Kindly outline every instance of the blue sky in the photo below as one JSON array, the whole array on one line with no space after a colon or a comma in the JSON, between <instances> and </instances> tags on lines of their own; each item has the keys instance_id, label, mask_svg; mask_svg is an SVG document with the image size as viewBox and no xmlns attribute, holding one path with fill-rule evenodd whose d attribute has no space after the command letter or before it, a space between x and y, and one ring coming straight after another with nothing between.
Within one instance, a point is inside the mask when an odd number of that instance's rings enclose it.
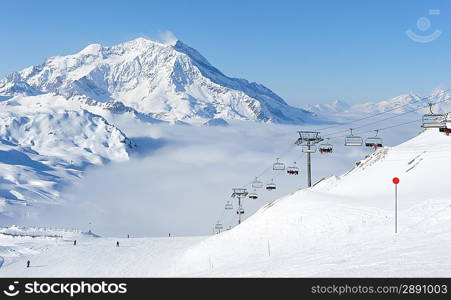
<instances>
[{"instance_id":1,"label":"blue sky","mask_svg":"<svg viewBox=\"0 0 451 300\"><path fill-rule=\"evenodd\" d=\"M266 85L292 104L327 102L338 99L350 102L357 102L381 100L411 91L418 92L425 95L437 87L451 88L451 3L445 0L419 1L406 0L390 1L283 1L202 1L158 1L99 1L28 1L3 1L0 12L0 76L43 61L46 57L76 53L90 43L112 45L141 36L158 40L162 32L171 31L181 40L200 51L210 62L229 76L240 77ZM405 33L409 28L420 37L428 36L438 29L443 33L436 39L427 43L419 43L409 38ZM430 9L440 9L440 14L430 13Z\"/></svg>"}]
</instances>

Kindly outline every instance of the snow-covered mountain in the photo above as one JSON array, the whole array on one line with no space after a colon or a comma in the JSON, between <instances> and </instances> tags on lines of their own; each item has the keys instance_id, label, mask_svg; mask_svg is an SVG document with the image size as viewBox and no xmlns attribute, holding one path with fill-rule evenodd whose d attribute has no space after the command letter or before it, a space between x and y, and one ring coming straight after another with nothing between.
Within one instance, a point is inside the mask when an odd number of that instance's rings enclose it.
<instances>
[{"instance_id":1,"label":"snow-covered mountain","mask_svg":"<svg viewBox=\"0 0 451 300\"><path fill-rule=\"evenodd\" d=\"M313 116L308 111L290 106L272 91L262 85L242 79L230 78L213 66L197 51L179 41L172 45L163 44L143 38L139 38L116 46L107 47L97 44L90 45L76 54L49 58L43 63L9 75L0 82L0 102L19 96L33 96L45 94L60 95L71 101L89 102L91 107L98 106L106 108L132 111L136 115L142 115L165 121L205 122L211 119L238 120L247 120L265 122L296 124L314 121Z\"/></svg>"},{"instance_id":2,"label":"snow-covered mountain","mask_svg":"<svg viewBox=\"0 0 451 300\"><path fill-rule=\"evenodd\" d=\"M428 103L438 103L433 106L433 111L439 113L445 113L451 111L451 95L447 90L437 89L427 96L421 96L415 93L404 94L384 101L362 103L351 105L343 101L337 100L330 103L310 105L305 105L303 108L321 117L321 118L333 121L344 121L367 114L372 114L390 111L391 114L403 114L408 112L412 112L418 114L423 114L429 111Z\"/></svg>"},{"instance_id":3,"label":"snow-covered mountain","mask_svg":"<svg viewBox=\"0 0 451 300\"><path fill-rule=\"evenodd\" d=\"M207 61L200 53L179 41L171 45L167 45L141 38L108 48L97 44L88 46L77 54L49 58L45 62L11 74L0 81L0 191L0 217L11 217L28 213L42 204L58 202L61 189L82 175L87 166L104 164L109 161L123 161L129 159L129 150L135 146L119 128L118 119L127 121L136 120L149 124L163 123L184 124L195 123L210 126L228 126L227 120L247 120L260 122L297 124L314 120L310 112L290 106L268 88L245 80L227 77Z\"/></svg>"},{"instance_id":4,"label":"snow-covered mountain","mask_svg":"<svg viewBox=\"0 0 451 300\"><path fill-rule=\"evenodd\" d=\"M0 102L0 220L4 222L7 218L26 216L36 213L38 208L50 204L55 204L59 202L60 190L65 186L72 183L81 176L87 167L97 165L102 165L110 161L125 161L129 159L129 150L135 145L119 129L109 123L102 117L83 110L78 111L54 108L45 108L37 106L32 108L19 105L7 107Z\"/></svg>"}]
</instances>

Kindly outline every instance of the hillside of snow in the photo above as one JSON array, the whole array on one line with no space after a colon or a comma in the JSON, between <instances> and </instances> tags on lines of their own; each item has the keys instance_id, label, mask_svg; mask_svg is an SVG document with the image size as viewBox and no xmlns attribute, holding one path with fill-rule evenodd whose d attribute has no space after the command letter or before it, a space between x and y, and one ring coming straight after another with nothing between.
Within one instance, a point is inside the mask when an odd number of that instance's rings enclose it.
<instances>
[{"instance_id":1,"label":"hillside of snow","mask_svg":"<svg viewBox=\"0 0 451 300\"><path fill-rule=\"evenodd\" d=\"M32 215L46 210L48 205L54 205L59 203L59 195L63 187L70 185L82 176L83 172L90 166L100 166L112 161L120 162L129 160L129 150L133 147L133 143L118 129L103 118L84 110L79 111L54 109L28 109L24 110L22 106L15 106L4 109L4 103L0 103L2 107L0 114L0 221L5 222L10 218L28 218Z\"/></svg>"},{"instance_id":2,"label":"hillside of snow","mask_svg":"<svg viewBox=\"0 0 451 300\"><path fill-rule=\"evenodd\" d=\"M359 165L340 176L333 176L321 181L312 188L299 190L266 205L240 225L214 236L194 238L168 238L120 239L121 247L115 248L113 238L90 238L80 237L80 246L72 246L71 241L45 242L45 249L37 250L10 258L4 254L4 265L0 269L1 276L324 276L392 276L401 277L420 276L447 277L451 275L451 259L448 252L451 247L451 198L446 175L451 162L451 138L435 130L426 130L411 140L394 147L384 147L362 160ZM400 178L398 206L398 233L394 234L394 187L391 179L396 176ZM21 239L15 240L0 233L0 239L9 243L2 253L13 247L18 247ZM30 259L38 268L24 269L26 259Z\"/></svg>"},{"instance_id":3,"label":"hillside of snow","mask_svg":"<svg viewBox=\"0 0 451 300\"><path fill-rule=\"evenodd\" d=\"M51 57L42 63L11 74L0 82L0 101L7 101L19 96L60 95L76 105L81 101L85 109L95 108L108 109L113 112L126 110L136 116L173 122L180 121L201 124L211 119L238 120L247 120L273 123L298 124L315 121L312 115L307 111L289 106L284 100L262 85L242 79L230 78L213 66L196 50L178 41L173 45L168 45L141 38L114 46L108 47L97 44L90 45L78 53L72 55Z\"/></svg>"},{"instance_id":4,"label":"hillside of snow","mask_svg":"<svg viewBox=\"0 0 451 300\"><path fill-rule=\"evenodd\" d=\"M182 259L200 275L211 274L230 276L289 276L295 274L303 276L450 276L451 260L447 254L451 246L451 198L446 174L451 162L451 139L435 130L428 130L415 138L396 147L380 149L343 176L330 178L321 182L311 189L301 190L267 205L242 224L234 229L215 236L189 249ZM394 235L394 186L391 180L396 175L402 180L399 186L399 233ZM217 271L207 270L205 260L207 255L214 261ZM272 264L273 259L281 264ZM197 268L191 266L205 266Z\"/></svg>"}]
</instances>

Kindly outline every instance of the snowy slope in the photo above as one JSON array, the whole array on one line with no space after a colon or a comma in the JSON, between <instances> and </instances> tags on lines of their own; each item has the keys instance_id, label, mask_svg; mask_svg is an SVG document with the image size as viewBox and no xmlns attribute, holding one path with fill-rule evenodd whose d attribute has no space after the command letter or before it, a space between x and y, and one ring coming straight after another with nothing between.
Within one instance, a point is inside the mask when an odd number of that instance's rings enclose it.
<instances>
[{"instance_id":1,"label":"snowy slope","mask_svg":"<svg viewBox=\"0 0 451 300\"><path fill-rule=\"evenodd\" d=\"M396 147L380 149L344 175L323 180L311 189L300 190L264 206L254 215L233 229L208 238L176 238L120 239L123 248L114 248L115 239L105 238L94 239L81 237L81 244L75 248L68 242L46 243L46 248L12 258L8 258L8 249L18 246L17 242L9 241L10 245L2 250L6 262L0 270L1 276L396 276L400 277L419 276L451 276L451 259L448 252L451 247L451 200L447 172L451 163L451 138L432 130L428 130L413 139ZM393 186L391 179L397 175L401 180L399 187L399 234L394 234ZM27 270L23 267L27 258L41 267ZM0 236L4 243L10 236Z\"/></svg>"},{"instance_id":2,"label":"snowy slope","mask_svg":"<svg viewBox=\"0 0 451 300\"><path fill-rule=\"evenodd\" d=\"M298 124L314 120L308 111L289 106L284 100L264 86L241 79L230 78L211 65L199 52L179 41L173 45L167 45L141 38L114 46L107 47L97 44L89 45L77 54L50 58L40 65L35 65L10 75L0 82L0 100L4 101L20 95L31 96L42 94L57 94L78 101L80 97L88 100L94 106L102 106L101 103L115 103L130 110L161 120L176 121L204 122L214 118L248 120L266 122Z\"/></svg>"},{"instance_id":3,"label":"snowy slope","mask_svg":"<svg viewBox=\"0 0 451 300\"><path fill-rule=\"evenodd\" d=\"M396 147L381 149L362 162L359 166L342 176L328 178L309 190L301 190L267 205L240 226L204 241L188 250L181 261L190 266L189 273L196 269L199 275L210 274L240 276L270 275L341 276L450 276L451 258L445 253L451 248L451 199L447 175L451 158L451 138L431 129L413 139ZM400 177L399 194L399 234L394 237L394 189L391 179L395 176ZM213 271L206 267L207 256L213 261L217 269ZM280 261L275 266L273 260Z\"/></svg>"},{"instance_id":4,"label":"snowy slope","mask_svg":"<svg viewBox=\"0 0 451 300\"><path fill-rule=\"evenodd\" d=\"M451 198L447 173L451 162L451 138L432 130L428 131L397 147L381 149L345 175L328 179L309 190L301 190L265 206L253 216L234 229L212 237L189 249L179 263L187 266L186 272L199 275L230 276L444 276L450 276L451 259L447 253L451 246ZM399 234L394 236L394 188L391 180L395 175L402 179L399 188ZM209 266L209 260L216 267L213 271Z\"/></svg>"},{"instance_id":5,"label":"snowy slope","mask_svg":"<svg viewBox=\"0 0 451 300\"><path fill-rule=\"evenodd\" d=\"M19 105L2 109L0 113L0 219L3 223L10 218L29 217L40 209L45 211L45 205L58 203L60 191L63 187L72 183L82 175L84 170L89 166L102 165L110 161L125 161L129 159L128 150L134 145L121 131L109 123L103 118L84 110L79 111L43 108L27 109Z\"/></svg>"},{"instance_id":6,"label":"snowy slope","mask_svg":"<svg viewBox=\"0 0 451 300\"><path fill-rule=\"evenodd\" d=\"M174 277L177 272L177 266L173 258L181 254L188 247L205 238L202 237L183 238L99 238L93 237L76 229L34 228L26 228L14 226L7 228L0 228L0 277L32 277L55 276L66 277L70 276L85 277L99 276L104 277L135 277L140 276L145 277L166 275ZM31 263L29 269L25 268L28 258ZM77 240L77 246L73 245L73 240ZM116 247L116 241L120 242L120 247Z\"/></svg>"}]
</instances>

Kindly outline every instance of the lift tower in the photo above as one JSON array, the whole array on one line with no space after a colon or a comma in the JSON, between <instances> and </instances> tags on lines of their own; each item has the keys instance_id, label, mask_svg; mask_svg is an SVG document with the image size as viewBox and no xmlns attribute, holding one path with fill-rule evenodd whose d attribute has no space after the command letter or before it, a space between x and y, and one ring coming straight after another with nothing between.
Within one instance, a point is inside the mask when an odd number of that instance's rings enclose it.
<instances>
[{"instance_id":1,"label":"lift tower","mask_svg":"<svg viewBox=\"0 0 451 300\"><path fill-rule=\"evenodd\" d=\"M234 188L231 197L233 198L237 198L238 200L238 207L237 211L238 217L238 224L242 223L241 222L241 215L244 214L244 210L242 207L241 199L244 198L246 198L248 195L247 189L243 188Z\"/></svg>"},{"instance_id":2,"label":"lift tower","mask_svg":"<svg viewBox=\"0 0 451 300\"><path fill-rule=\"evenodd\" d=\"M298 131L300 137L298 139L295 143L297 145L302 147L302 151L306 153L307 153L307 169L308 183L308 187L312 187L311 172L311 153L317 152L316 151L316 144L324 140L319 136L319 132L307 131Z\"/></svg>"}]
</instances>

